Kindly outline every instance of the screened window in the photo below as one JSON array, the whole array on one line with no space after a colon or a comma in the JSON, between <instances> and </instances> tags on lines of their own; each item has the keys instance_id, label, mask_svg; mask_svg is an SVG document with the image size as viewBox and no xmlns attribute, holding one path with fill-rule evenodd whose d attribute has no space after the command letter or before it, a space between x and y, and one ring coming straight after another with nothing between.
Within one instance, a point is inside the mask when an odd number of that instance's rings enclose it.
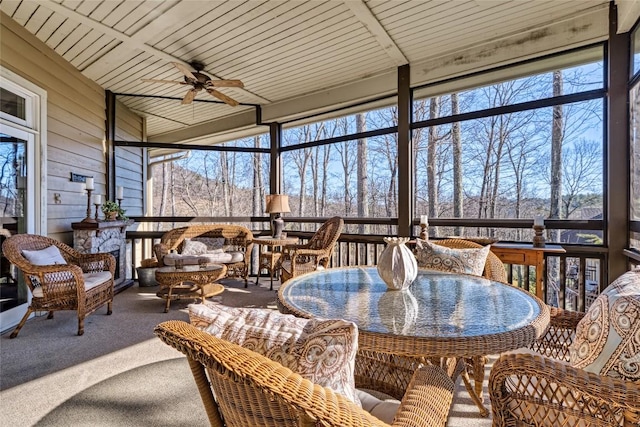
<instances>
[{"instance_id":1,"label":"screened window","mask_svg":"<svg viewBox=\"0 0 640 427\"><path fill-rule=\"evenodd\" d=\"M413 110L415 124L413 135L415 154L415 216L427 213L431 216L444 218L531 219L537 214L546 218L576 220L602 219L603 208L604 158L604 103L603 64L600 60L495 83L472 89L415 100ZM585 244L602 242L602 230L573 231L560 229L552 239L559 241ZM505 240L524 240L517 230L501 229L493 236ZM460 230L441 227L430 234L438 236L458 234ZM572 95L572 99L560 98L564 95Z\"/></svg>"},{"instance_id":2,"label":"screened window","mask_svg":"<svg viewBox=\"0 0 640 427\"><path fill-rule=\"evenodd\" d=\"M150 159L153 165L151 173L154 181L153 192L153 211L155 216L264 216L264 201L269 189L269 152L234 151L213 149L211 150L192 150ZM229 145L262 147L262 139L268 139L268 135L261 135L245 141L231 141Z\"/></svg>"}]
</instances>

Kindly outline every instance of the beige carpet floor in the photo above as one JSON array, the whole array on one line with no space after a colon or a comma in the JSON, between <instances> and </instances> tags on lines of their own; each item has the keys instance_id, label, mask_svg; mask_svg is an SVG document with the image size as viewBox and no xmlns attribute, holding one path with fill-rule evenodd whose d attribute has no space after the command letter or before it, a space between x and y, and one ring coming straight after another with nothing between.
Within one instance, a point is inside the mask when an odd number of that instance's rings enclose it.
<instances>
[{"instance_id":1,"label":"beige carpet floor","mask_svg":"<svg viewBox=\"0 0 640 427\"><path fill-rule=\"evenodd\" d=\"M29 320L16 339L9 339L9 330L0 337L0 425L15 426L196 426L207 425L206 417L186 361L179 352L164 344L153 335L153 328L160 322L172 319L188 320L187 306L190 301L173 301L169 313L163 313L163 301L154 295L158 288L134 286L115 296L113 315L107 317L105 307L85 319L85 335L76 336L77 320L74 312L58 312L51 321L42 316ZM252 280L245 290L243 281L225 280L226 292L211 299L230 306L275 308L276 292L269 290L268 279L262 280L257 287ZM458 385L448 426L490 426L490 419L481 418L462 386Z\"/></svg>"}]
</instances>

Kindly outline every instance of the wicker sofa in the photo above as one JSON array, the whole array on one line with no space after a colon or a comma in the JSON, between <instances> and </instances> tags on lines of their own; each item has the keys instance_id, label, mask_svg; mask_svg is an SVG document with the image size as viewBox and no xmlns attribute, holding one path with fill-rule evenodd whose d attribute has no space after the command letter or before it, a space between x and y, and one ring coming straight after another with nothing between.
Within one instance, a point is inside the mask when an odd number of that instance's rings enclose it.
<instances>
[{"instance_id":1,"label":"wicker sofa","mask_svg":"<svg viewBox=\"0 0 640 427\"><path fill-rule=\"evenodd\" d=\"M198 264L198 259L205 257L208 262L227 265L227 276L240 277L244 278L246 288L248 279L253 236L252 232L244 226L224 224L207 224L182 227L170 230L163 235L160 242L154 245L154 251L159 267L170 265L174 265L176 259L181 259L185 265ZM199 253L195 252L185 252L194 242L201 246L207 246L207 251Z\"/></svg>"}]
</instances>

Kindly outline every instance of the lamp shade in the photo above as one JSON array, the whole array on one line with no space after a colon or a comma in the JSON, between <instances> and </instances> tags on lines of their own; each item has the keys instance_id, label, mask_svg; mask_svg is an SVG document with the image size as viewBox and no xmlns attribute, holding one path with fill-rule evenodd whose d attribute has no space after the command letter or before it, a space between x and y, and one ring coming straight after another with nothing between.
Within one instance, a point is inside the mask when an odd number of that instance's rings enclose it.
<instances>
[{"instance_id":1,"label":"lamp shade","mask_svg":"<svg viewBox=\"0 0 640 427\"><path fill-rule=\"evenodd\" d=\"M288 196L284 195L276 194L267 195L266 204L266 213L287 213L291 211L289 205L288 200Z\"/></svg>"}]
</instances>

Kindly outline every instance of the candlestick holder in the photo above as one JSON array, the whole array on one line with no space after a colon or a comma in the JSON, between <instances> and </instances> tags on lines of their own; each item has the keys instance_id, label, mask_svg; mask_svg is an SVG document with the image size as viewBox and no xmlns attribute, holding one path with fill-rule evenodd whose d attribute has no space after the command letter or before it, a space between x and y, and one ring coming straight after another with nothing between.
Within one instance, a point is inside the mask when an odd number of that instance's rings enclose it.
<instances>
[{"instance_id":1,"label":"candlestick holder","mask_svg":"<svg viewBox=\"0 0 640 427\"><path fill-rule=\"evenodd\" d=\"M118 198L116 199L118 203L118 207L121 208L121 203L123 199L124 198Z\"/></svg>"},{"instance_id":2,"label":"candlestick holder","mask_svg":"<svg viewBox=\"0 0 640 427\"><path fill-rule=\"evenodd\" d=\"M98 215L99 208L101 204L95 203L94 202L95 208L95 221L93 222L98 222L99 220L99 213Z\"/></svg>"},{"instance_id":3,"label":"candlestick holder","mask_svg":"<svg viewBox=\"0 0 640 427\"><path fill-rule=\"evenodd\" d=\"M429 239L428 232L428 225L423 223L420 224L421 229L420 236L419 234L420 239L424 240L428 240Z\"/></svg>"},{"instance_id":4,"label":"candlestick holder","mask_svg":"<svg viewBox=\"0 0 640 427\"><path fill-rule=\"evenodd\" d=\"M545 247L545 242L546 240L544 236L545 226L543 225L535 225L533 226L534 232L533 243L533 247L540 248Z\"/></svg>"},{"instance_id":5,"label":"candlestick holder","mask_svg":"<svg viewBox=\"0 0 640 427\"><path fill-rule=\"evenodd\" d=\"M97 222L97 213L96 215L96 219L92 218L91 205L91 195L93 190L91 189L87 189L87 202L86 217L80 222L87 223L93 223Z\"/></svg>"}]
</instances>

